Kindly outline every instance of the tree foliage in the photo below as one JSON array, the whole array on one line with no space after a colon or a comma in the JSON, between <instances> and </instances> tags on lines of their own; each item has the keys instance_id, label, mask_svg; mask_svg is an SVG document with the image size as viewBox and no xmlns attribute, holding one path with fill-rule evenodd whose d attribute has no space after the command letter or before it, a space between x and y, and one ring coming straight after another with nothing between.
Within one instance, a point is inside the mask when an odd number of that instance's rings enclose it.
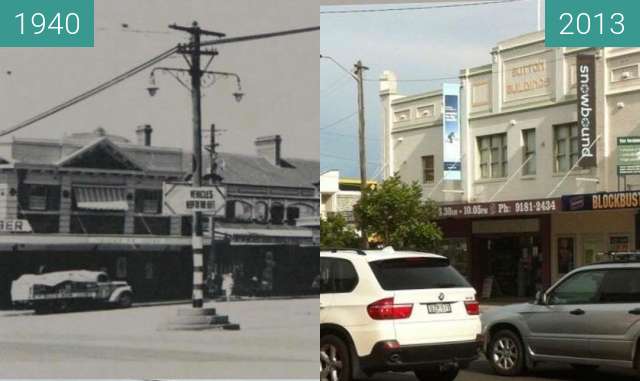
<instances>
[{"instance_id":1,"label":"tree foliage","mask_svg":"<svg viewBox=\"0 0 640 381\"><path fill-rule=\"evenodd\" d=\"M348 225L346 220L341 214L330 214L326 219L322 219L320 224L321 234L321 247L326 248L357 248L358 244L359 238L353 226Z\"/></svg>"},{"instance_id":2,"label":"tree foliage","mask_svg":"<svg viewBox=\"0 0 640 381\"><path fill-rule=\"evenodd\" d=\"M399 250L418 250L425 251L434 250L442 238L442 232L434 221L438 216L438 207L432 200L422 201L422 187L416 182L409 184L403 183L397 175L386 180L376 187L368 189L364 192L360 200L354 207L354 215L358 229L364 228L369 235L374 234L381 240L384 246L390 245Z\"/></svg>"}]
</instances>

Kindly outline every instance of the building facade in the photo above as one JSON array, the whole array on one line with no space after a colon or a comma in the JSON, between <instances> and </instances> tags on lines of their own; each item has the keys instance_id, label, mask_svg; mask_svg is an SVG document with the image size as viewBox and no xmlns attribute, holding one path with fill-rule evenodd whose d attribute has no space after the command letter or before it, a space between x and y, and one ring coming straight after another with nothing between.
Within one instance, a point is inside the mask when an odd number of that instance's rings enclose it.
<instances>
[{"instance_id":1,"label":"building facade","mask_svg":"<svg viewBox=\"0 0 640 381\"><path fill-rule=\"evenodd\" d=\"M486 65L460 70L461 180L443 180L443 93L439 90L408 96L399 96L393 72L384 72L379 93L383 108L385 177L397 173L406 181L421 181L425 195L442 204L440 222L447 239L444 250L458 263L477 289L488 295L530 296L575 267L595 261L603 251L637 249L638 232L637 203L610 202L606 205L591 200L633 197L640 184L640 177L634 174L622 175L618 174L619 154L618 139L640 136L639 124L634 117L640 110L640 48L547 48L544 43L544 32L535 32L499 42L491 52L491 62ZM576 57L580 54L595 57L595 97L592 108L595 113L595 165L589 166L581 157L585 135L578 114Z\"/></svg>"},{"instance_id":2,"label":"building facade","mask_svg":"<svg viewBox=\"0 0 640 381\"><path fill-rule=\"evenodd\" d=\"M58 140L16 138L0 146L0 218L3 222L0 237L0 305L8 306L10 282L22 274L74 269L106 270L112 278L127 280L133 287L138 300L190 298L192 286L191 216L163 215L163 182L185 182L191 170L191 154L178 149L151 145L152 129L149 125L137 129L137 142L133 143L122 137L107 134L101 127L90 133L73 134ZM272 279L264 293L285 294L311 292L312 281L317 272L318 244L309 221L318 216L319 202L317 184L319 163L315 161L282 158L280 136L256 139L256 155L220 154L219 165L227 194L224 216L216 218L215 239L205 233L208 273L235 272L238 293L253 293L251 278L263 279L265 267L269 267ZM30 225L30 229L15 229L16 224ZM298 220L307 222L299 227Z\"/></svg>"},{"instance_id":3,"label":"building facade","mask_svg":"<svg viewBox=\"0 0 640 381\"><path fill-rule=\"evenodd\" d=\"M320 183L321 199L320 214L323 219L332 214L340 214L345 218L348 223L354 224L353 209L354 205L358 202L361 196L361 181L358 179L340 177L340 172L337 170L324 171L320 176ZM370 187L375 186L378 182L371 180L366 183Z\"/></svg>"}]
</instances>

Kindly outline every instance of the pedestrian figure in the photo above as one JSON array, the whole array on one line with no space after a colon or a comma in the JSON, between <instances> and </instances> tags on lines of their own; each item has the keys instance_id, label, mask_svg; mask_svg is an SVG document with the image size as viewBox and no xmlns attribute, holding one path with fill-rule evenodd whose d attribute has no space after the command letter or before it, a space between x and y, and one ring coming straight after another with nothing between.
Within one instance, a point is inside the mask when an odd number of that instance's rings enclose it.
<instances>
[{"instance_id":1,"label":"pedestrian figure","mask_svg":"<svg viewBox=\"0 0 640 381\"><path fill-rule=\"evenodd\" d=\"M233 286L234 288L234 282L233 275L230 271L229 273L225 273L223 276L222 286L225 292L225 301L229 301L232 294Z\"/></svg>"}]
</instances>

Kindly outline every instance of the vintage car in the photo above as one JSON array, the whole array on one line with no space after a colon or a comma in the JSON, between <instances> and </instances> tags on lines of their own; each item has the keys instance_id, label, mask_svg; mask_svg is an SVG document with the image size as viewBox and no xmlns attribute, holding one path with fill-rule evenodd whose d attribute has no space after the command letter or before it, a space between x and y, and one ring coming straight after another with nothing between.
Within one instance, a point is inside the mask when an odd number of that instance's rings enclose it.
<instances>
[{"instance_id":1,"label":"vintage car","mask_svg":"<svg viewBox=\"0 0 640 381\"><path fill-rule=\"evenodd\" d=\"M133 292L131 286L124 281L111 281L106 273L86 270L75 270L73 271L64 271L41 274L25 274L12 282L11 292L12 302L16 308L34 309L36 313L49 312L62 312L74 309L100 305L109 305L124 308L131 307Z\"/></svg>"}]
</instances>

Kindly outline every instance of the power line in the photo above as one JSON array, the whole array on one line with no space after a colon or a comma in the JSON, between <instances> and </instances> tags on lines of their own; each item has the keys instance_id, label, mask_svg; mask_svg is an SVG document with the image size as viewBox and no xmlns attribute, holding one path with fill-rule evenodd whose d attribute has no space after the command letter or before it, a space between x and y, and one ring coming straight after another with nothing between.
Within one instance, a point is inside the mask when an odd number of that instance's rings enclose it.
<instances>
[{"instance_id":1,"label":"power line","mask_svg":"<svg viewBox=\"0 0 640 381\"><path fill-rule=\"evenodd\" d=\"M472 6L490 5L495 4L517 2L526 0L497 0L495 1L489 1L472 3L454 4L448 4L428 6L408 7L384 8L353 9L347 10L332 10L320 11L320 14L344 14L367 13L388 12L409 11L424 10L448 8L452 8Z\"/></svg>"},{"instance_id":2,"label":"power line","mask_svg":"<svg viewBox=\"0 0 640 381\"><path fill-rule=\"evenodd\" d=\"M358 113L357 111L354 112L346 116L339 119L334 122L320 128L320 130L324 130L332 127L339 124L340 123L349 119Z\"/></svg>"},{"instance_id":3,"label":"power line","mask_svg":"<svg viewBox=\"0 0 640 381\"><path fill-rule=\"evenodd\" d=\"M109 88L158 63L182 49L188 48L192 48L191 43L176 46L116 77L106 82L63 103L33 117L10 128L0 131L0 138L28 126L52 115L80 102ZM222 38L217 40L204 42L200 44L201 47L206 46L239 42L276 37L294 34L303 33L319 30L319 26L312 27L286 30L261 34L257 34L230 38Z\"/></svg>"},{"instance_id":4,"label":"power line","mask_svg":"<svg viewBox=\"0 0 640 381\"><path fill-rule=\"evenodd\" d=\"M358 162L358 160L353 158L349 158L338 156L332 154L322 153L321 151L320 156L322 157L326 157L340 160L352 162ZM372 164L379 165L380 163L380 161L373 162L369 161L367 161L367 164Z\"/></svg>"},{"instance_id":5,"label":"power line","mask_svg":"<svg viewBox=\"0 0 640 381\"><path fill-rule=\"evenodd\" d=\"M344 134L333 132L322 131L321 133L325 134L325 136L338 136L345 137L356 138L358 137L354 135ZM364 138L367 140L376 141L381 141L383 140L379 138L369 137Z\"/></svg>"},{"instance_id":6,"label":"power line","mask_svg":"<svg viewBox=\"0 0 640 381\"><path fill-rule=\"evenodd\" d=\"M108 81L103 83L92 89L64 102L63 103L22 122L7 129L0 131L0 137L5 136L55 114L86 99L103 91L110 87L115 85L154 65L160 62L177 51L178 47L174 47L124 73Z\"/></svg>"}]
</instances>

